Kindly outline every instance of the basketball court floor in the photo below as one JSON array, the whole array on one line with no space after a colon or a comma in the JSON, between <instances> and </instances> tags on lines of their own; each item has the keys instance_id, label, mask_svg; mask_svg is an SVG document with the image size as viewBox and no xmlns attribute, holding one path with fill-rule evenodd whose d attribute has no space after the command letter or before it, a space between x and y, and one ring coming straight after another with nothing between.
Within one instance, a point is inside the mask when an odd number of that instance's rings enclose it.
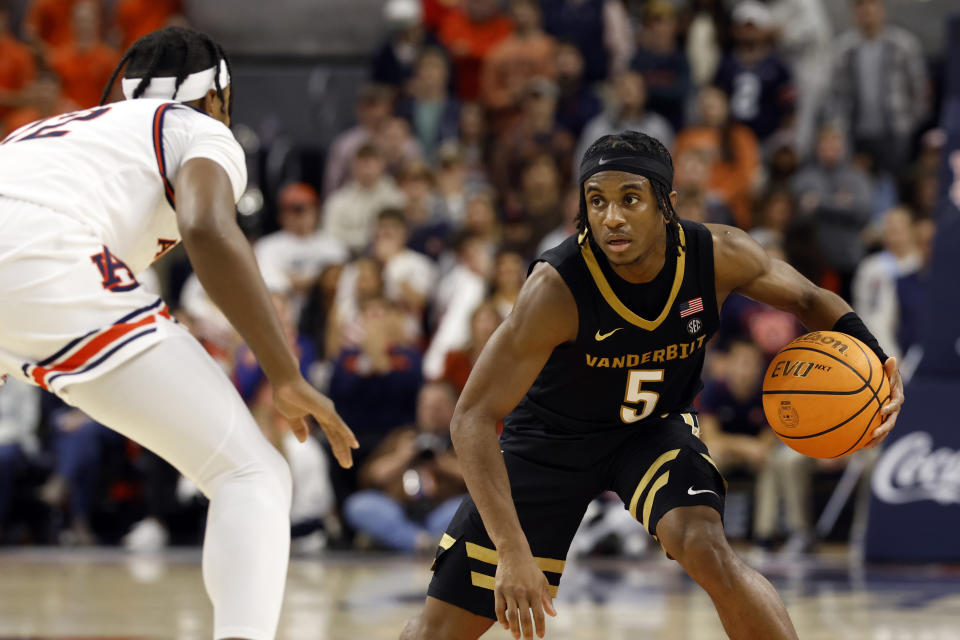
<instances>
[{"instance_id":1,"label":"basketball court floor","mask_svg":"<svg viewBox=\"0 0 960 640\"><path fill-rule=\"evenodd\" d=\"M201 582L198 551L173 551L154 556L131 556L116 550L13 549L0 552L0 640L17 639L71 640L160 638L179 640L210 639L211 613ZM960 640L960 566L865 566L848 560L848 554L837 550L791 562L773 556L753 560L774 582L786 600L802 640ZM708 598L671 562L656 554L643 560L595 559L568 562L558 601L559 617L549 620L547 637L556 640L707 640L725 638ZM328 554L292 560L279 639L288 640L373 640L397 638L404 621L419 609L429 577L427 560L378 555ZM510 635L495 627L484 638L505 640Z\"/></svg>"}]
</instances>

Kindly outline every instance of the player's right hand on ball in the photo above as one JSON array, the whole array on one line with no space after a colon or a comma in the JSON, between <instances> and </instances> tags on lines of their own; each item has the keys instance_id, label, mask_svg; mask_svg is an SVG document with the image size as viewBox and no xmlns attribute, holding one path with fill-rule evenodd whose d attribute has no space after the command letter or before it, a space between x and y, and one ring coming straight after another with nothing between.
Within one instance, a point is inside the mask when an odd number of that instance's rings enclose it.
<instances>
[{"instance_id":1,"label":"player's right hand on ball","mask_svg":"<svg viewBox=\"0 0 960 640\"><path fill-rule=\"evenodd\" d=\"M274 386L274 402L277 409L290 422L299 441L304 443L309 433L309 426L306 419L306 415L312 415L316 420L327 437L338 463L344 468L352 467L352 449L358 448L359 444L354 434L337 413L331 400L316 390L301 376L290 382Z\"/></svg>"},{"instance_id":2,"label":"player's right hand on ball","mask_svg":"<svg viewBox=\"0 0 960 640\"><path fill-rule=\"evenodd\" d=\"M503 627L511 632L514 638L532 639L534 628L539 639L545 636L545 620L544 611L552 616L556 616L556 611L553 606L547 579L528 549L523 551L499 553L494 590L495 598L495 610L498 621Z\"/></svg>"}]
</instances>

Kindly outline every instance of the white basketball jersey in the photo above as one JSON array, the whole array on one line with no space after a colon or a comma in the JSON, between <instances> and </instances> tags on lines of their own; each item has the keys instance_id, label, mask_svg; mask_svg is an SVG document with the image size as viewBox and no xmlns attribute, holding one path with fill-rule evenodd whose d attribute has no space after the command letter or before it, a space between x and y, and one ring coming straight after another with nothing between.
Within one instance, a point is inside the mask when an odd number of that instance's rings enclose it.
<instances>
[{"instance_id":1,"label":"white basketball jersey","mask_svg":"<svg viewBox=\"0 0 960 640\"><path fill-rule=\"evenodd\" d=\"M244 153L226 125L188 105L162 100L134 99L70 113L27 125L10 134L0 145L0 196L27 201L67 215L89 227L102 243L134 273L139 273L181 240L174 211L175 197L174 185L179 167L191 158L204 157L215 161L229 174L235 202L245 190L247 177Z\"/></svg>"}]
</instances>

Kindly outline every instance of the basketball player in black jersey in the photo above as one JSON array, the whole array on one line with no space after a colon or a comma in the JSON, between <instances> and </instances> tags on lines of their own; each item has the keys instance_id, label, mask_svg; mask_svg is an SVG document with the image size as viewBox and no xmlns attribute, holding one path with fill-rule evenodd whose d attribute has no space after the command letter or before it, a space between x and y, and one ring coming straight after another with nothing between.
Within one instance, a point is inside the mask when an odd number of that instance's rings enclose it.
<instances>
[{"instance_id":1,"label":"basketball player in black jersey","mask_svg":"<svg viewBox=\"0 0 960 640\"><path fill-rule=\"evenodd\" d=\"M891 381L892 399L882 410L886 421L869 436L871 447L880 442L894 425L904 396L895 360L888 357L843 299L812 284L784 262L771 259L744 231L721 225L702 225L676 219L670 155L660 142L643 134L628 132L601 138L590 147L582 160L580 232L544 254L535 264L511 314L487 343L464 389L450 430L470 493L442 538L425 608L403 631L401 640L474 640L497 620L517 638L544 637L546 613L556 615L552 604L569 544L591 499L604 490L616 491L632 514L711 596L727 634L735 640L773 640L798 638L783 603L769 582L734 555L725 538L721 519L726 485L701 441L692 403L700 388L705 345L718 327L720 304L733 291L795 314L810 330L834 329L860 338L878 354ZM504 431L498 442L495 425L503 417Z\"/></svg>"}]
</instances>

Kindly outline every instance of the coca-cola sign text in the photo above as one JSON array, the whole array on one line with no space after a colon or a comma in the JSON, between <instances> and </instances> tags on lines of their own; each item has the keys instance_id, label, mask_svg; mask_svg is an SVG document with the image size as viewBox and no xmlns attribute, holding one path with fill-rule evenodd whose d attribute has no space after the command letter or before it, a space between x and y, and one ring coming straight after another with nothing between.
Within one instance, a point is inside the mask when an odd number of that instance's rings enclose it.
<instances>
[{"instance_id":1,"label":"coca-cola sign text","mask_svg":"<svg viewBox=\"0 0 960 640\"><path fill-rule=\"evenodd\" d=\"M872 480L873 490L879 499L888 503L899 504L924 500L932 500L944 505L951 504L960 504L960 452L944 447L933 450L933 436L926 432L914 432L898 440L885 451L878 462Z\"/></svg>"}]
</instances>

